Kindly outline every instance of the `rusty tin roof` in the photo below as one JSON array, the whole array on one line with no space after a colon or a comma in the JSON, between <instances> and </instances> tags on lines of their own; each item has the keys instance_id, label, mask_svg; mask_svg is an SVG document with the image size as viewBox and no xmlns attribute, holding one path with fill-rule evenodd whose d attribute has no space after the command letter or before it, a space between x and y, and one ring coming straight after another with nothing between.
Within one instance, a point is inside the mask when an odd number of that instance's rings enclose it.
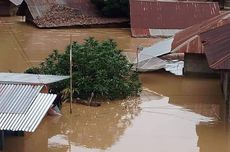
<instances>
[{"instance_id":1,"label":"rusty tin roof","mask_svg":"<svg viewBox=\"0 0 230 152\"><path fill-rule=\"evenodd\" d=\"M230 12L228 11L210 19L204 21L198 24L192 26L178 33L174 36L174 40L172 44L172 51L174 52L178 52L197 53L204 53L204 52L200 38L200 34L225 25L230 25Z\"/></svg>"},{"instance_id":2,"label":"rusty tin roof","mask_svg":"<svg viewBox=\"0 0 230 152\"><path fill-rule=\"evenodd\" d=\"M207 57L207 58L210 68L215 69L226 69L230 70L230 28L230 24L228 24L223 26L222 26L209 31L201 34L200 36L201 38L201 43L202 41L204 51Z\"/></svg>"},{"instance_id":3,"label":"rusty tin roof","mask_svg":"<svg viewBox=\"0 0 230 152\"><path fill-rule=\"evenodd\" d=\"M130 11L131 25L133 36L138 36L138 34L148 36L150 36L150 32L146 34L146 30L153 29L182 29L218 15L219 15L219 8L218 3L212 2L178 1L166 1L146 0L130 0ZM140 33L143 31L145 33Z\"/></svg>"}]
</instances>

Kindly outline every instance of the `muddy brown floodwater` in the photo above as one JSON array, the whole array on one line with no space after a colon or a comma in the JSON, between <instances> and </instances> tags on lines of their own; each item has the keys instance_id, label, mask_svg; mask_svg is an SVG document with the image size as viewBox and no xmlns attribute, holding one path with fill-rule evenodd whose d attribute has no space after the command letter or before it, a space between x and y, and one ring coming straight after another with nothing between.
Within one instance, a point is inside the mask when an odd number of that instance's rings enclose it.
<instances>
[{"instance_id":1,"label":"muddy brown floodwater","mask_svg":"<svg viewBox=\"0 0 230 152\"><path fill-rule=\"evenodd\" d=\"M73 115L69 114L69 106L67 103L63 105L62 112L63 116L59 117L54 117L46 116L38 128L34 133L26 133L24 137L6 137L5 152L107 152L181 152L230 152L230 137L229 124L225 120L225 109L218 79L213 78L193 77L177 77L168 73L160 72L153 72L140 74L144 89L139 98L107 103L103 103L101 107L90 107L74 104ZM73 40L81 42L89 36L93 36L97 39L102 40L108 38L114 38L118 43L119 47L127 51L133 52L138 45L146 46L160 40L158 39L137 39L131 38L129 29L116 29L112 28L108 29L54 29L40 30L21 22L21 18L15 17L9 18L0 18L0 67L1 71L23 72L29 66L39 64L54 48L62 50L69 42L70 32L73 36Z\"/></svg>"}]
</instances>

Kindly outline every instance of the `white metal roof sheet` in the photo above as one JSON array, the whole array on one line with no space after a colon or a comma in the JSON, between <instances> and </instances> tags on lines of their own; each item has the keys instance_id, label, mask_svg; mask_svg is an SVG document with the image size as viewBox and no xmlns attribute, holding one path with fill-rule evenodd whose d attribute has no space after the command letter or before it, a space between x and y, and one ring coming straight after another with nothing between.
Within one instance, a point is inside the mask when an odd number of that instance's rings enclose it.
<instances>
[{"instance_id":1,"label":"white metal roof sheet","mask_svg":"<svg viewBox=\"0 0 230 152\"><path fill-rule=\"evenodd\" d=\"M1 96L0 94L0 99L2 103L6 103L5 109L1 110L4 112L0 112L0 130L22 131L30 132L34 132L37 127L40 123L43 118L52 104L56 97L57 96L53 94L37 93L37 90L33 92L28 92L26 91L19 93L22 98L20 99L26 99L24 98L30 94L37 94L32 98L30 98L30 104L25 111L21 112L16 112L12 111L12 109L21 109L25 104L24 102L28 100L18 100L17 97L10 99L8 99L4 97L5 93L0 90ZM16 90L22 86L20 85L7 85L4 87L8 87L10 86ZM16 92L10 89L6 94L11 94L13 95L18 92ZM29 85L24 85L25 88L30 88ZM38 90L41 88L37 88Z\"/></svg>"},{"instance_id":2,"label":"white metal roof sheet","mask_svg":"<svg viewBox=\"0 0 230 152\"><path fill-rule=\"evenodd\" d=\"M138 62L141 62L145 60L151 59L151 58L160 56L165 54L170 53L171 49L171 45L173 41L174 38L172 37L173 38L169 38L161 41L157 43L152 45L153 46L143 48L143 50L142 51L138 53ZM137 58L135 62L136 64L137 60Z\"/></svg>"},{"instance_id":3,"label":"white metal roof sheet","mask_svg":"<svg viewBox=\"0 0 230 152\"><path fill-rule=\"evenodd\" d=\"M30 74L21 73L0 73L0 83L17 84L48 84L60 81L69 78L69 76L65 76L49 75Z\"/></svg>"},{"instance_id":4,"label":"white metal roof sheet","mask_svg":"<svg viewBox=\"0 0 230 152\"><path fill-rule=\"evenodd\" d=\"M28 109L33 102L34 100L40 92L43 87L43 86L36 85L38 86L28 85L10 85L0 84L0 112L3 113L23 113L28 110Z\"/></svg>"},{"instance_id":5,"label":"white metal roof sheet","mask_svg":"<svg viewBox=\"0 0 230 152\"><path fill-rule=\"evenodd\" d=\"M24 1L22 0L9 0L9 1L18 6L19 5Z\"/></svg>"}]
</instances>

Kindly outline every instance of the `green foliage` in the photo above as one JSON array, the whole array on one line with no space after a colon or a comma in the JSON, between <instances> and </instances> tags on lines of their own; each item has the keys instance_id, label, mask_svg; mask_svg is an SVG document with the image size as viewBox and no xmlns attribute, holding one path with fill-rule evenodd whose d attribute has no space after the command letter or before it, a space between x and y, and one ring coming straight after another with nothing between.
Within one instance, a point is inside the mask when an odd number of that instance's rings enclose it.
<instances>
[{"instance_id":1,"label":"green foliage","mask_svg":"<svg viewBox=\"0 0 230 152\"><path fill-rule=\"evenodd\" d=\"M111 17L128 17L129 15L129 0L91 0L93 4L95 4L100 11L101 11L104 16Z\"/></svg>"},{"instance_id":2,"label":"green foliage","mask_svg":"<svg viewBox=\"0 0 230 152\"><path fill-rule=\"evenodd\" d=\"M116 43L112 40L108 40L101 42L99 42L93 38L87 38L83 44L78 43L74 42L72 46L73 54L73 87L77 90L74 95L75 97L86 98L90 97L92 91L96 97L102 97L110 99L123 98L133 95L137 95L141 90L141 86L136 72L131 71L132 65L128 63L127 59L119 52L121 52L117 47ZM68 46L63 54L59 54L56 49L38 68L31 68L26 71L27 72L33 73L33 71L37 73L48 74L65 75L69 75L69 54L70 46ZM56 93L68 87L68 81L64 81L52 86L52 88Z\"/></svg>"}]
</instances>

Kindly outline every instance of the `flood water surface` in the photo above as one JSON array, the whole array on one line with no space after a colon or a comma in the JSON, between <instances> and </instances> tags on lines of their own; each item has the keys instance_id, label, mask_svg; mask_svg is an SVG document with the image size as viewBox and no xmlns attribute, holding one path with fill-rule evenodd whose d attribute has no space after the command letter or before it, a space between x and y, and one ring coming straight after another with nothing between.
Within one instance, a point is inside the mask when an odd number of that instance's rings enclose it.
<instances>
[{"instance_id":1,"label":"flood water surface","mask_svg":"<svg viewBox=\"0 0 230 152\"><path fill-rule=\"evenodd\" d=\"M10 152L110 152L173 152L230 152L230 138L229 123L225 121L226 115L222 96L219 85L219 80L214 78L190 77L177 77L171 74L160 72L153 72L140 74L140 78L143 84L143 90L140 97L120 101L106 102L99 107L89 107L77 104L73 104L73 114L69 114L69 103L64 103L62 110L63 116L59 117L46 116L34 133L25 133L25 137L7 137L5 143L5 151ZM21 18L1 18L0 23L0 67L1 71L6 71L21 72L31 65L36 65L42 61L51 52L53 48L62 49L69 43L69 33L73 34L73 39L81 42L89 36L93 36L100 40L108 38L113 38L118 42L118 46L127 51L134 52L137 45L148 45L159 40L153 39L135 39L130 37L129 29L54 29L40 30L20 22Z\"/></svg>"},{"instance_id":2,"label":"flood water surface","mask_svg":"<svg viewBox=\"0 0 230 152\"><path fill-rule=\"evenodd\" d=\"M37 152L43 151L54 152L76 152L80 151L85 152L138 152L142 151L149 152L155 151L166 152L218 152L216 151L226 152L230 152L230 142L229 123L224 121L224 107L221 94L218 88L218 80L214 79L194 78L188 78L176 77L170 74L162 73L150 73L140 75L143 83L144 89L141 94L140 97L121 101L116 101L108 103L103 103L101 107L88 107L83 105L75 104L73 114L69 114L69 103L63 104L62 112L63 116L59 117L45 117L35 133L26 134L25 137L8 137L6 140L6 150L12 152L16 149L20 152L28 152L32 151ZM188 86L192 92L186 91ZM152 91L157 89L158 93Z\"/></svg>"},{"instance_id":3,"label":"flood water surface","mask_svg":"<svg viewBox=\"0 0 230 152\"><path fill-rule=\"evenodd\" d=\"M130 37L130 29L124 28L125 29L111 28L103 29L105 28L77 29L38 29L23 22L21 17L10 17L12 18L5 17L0 17L0 49L1 53L0 60L0 65L1 71L7 71L20 72L33 65L36 65L42 62L55 48L62 52L69 43L72 36L72 41L77 41L81 43L87 38L94 37L98 40L114 39L117 43L119 48L123 49L125 51L136 51L137 46L141 45L142 46L150 45L154 42L159 41L159 39L149 39L145 38L139 39Z\"/></svg>"}]
</instances>

